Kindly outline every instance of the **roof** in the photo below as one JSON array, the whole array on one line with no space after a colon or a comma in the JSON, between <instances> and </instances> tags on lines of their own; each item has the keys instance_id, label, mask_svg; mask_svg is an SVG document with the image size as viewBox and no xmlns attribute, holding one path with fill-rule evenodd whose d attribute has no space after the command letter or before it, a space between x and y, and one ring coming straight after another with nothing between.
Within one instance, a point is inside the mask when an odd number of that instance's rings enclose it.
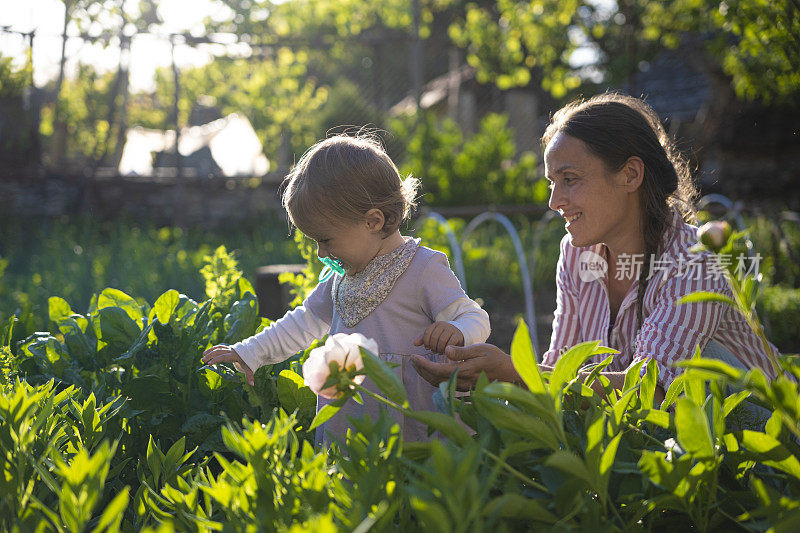
<instances>
[{"instance_id":1,"label":"roof","mask_svg":"<svg viewBox=\"0 0 800 533\"><path fill-rule=\"evenodd\" d=\"M708 82L703 74L695 70L675 51L665 51L658 54L646 69L635 74L629 82L619 88L623 91L638 97L643 97L651 105L661 118L686 122L693 121L711 93Z\"/></svg>"},{"instance_id":2,"label":"roof","mask_svg":"<svg viewBox=\"0 0 800 533\"><path fill-rule=\"evenodd\" d=\"M420 100L420 107L423 109L428 109L446 100L452 83L455 83L459 85L475 78L475 71L470 65L463 65L455 71L455 79L450 71L436 78L425 84L422 88ZM393 116L400 115L406 113L414 113L416 110L416 97L412 94L403 99L389 109L389 114Z\"/></svg>"}]
</instances>

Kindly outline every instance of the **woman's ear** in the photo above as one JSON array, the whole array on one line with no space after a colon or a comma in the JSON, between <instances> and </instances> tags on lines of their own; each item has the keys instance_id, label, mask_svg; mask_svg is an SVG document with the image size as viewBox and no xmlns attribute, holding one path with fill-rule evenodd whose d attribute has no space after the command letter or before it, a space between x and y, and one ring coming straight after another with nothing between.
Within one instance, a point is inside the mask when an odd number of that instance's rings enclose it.
<instances>
[{"instance_id":1,"label":"woman's ear","mask_svg":"<svg viewBox=\"0 0 800 533\"><path fill-rule=\"evenodd\" d=\"M369 230L373 232L378 232L382 230L385 224L385 217L383 213L380 209L374 208L367 211L365 217L365 221Z\"/></svg>"},{"instance_id":2,"label":"woman's ear","mask_svg":"<svg viewBox=\"0 0 800 533\"><path fill-rule=\"evenodd\" d=\"M631 156L625 163L621 171L621 174L623 178L623 186L631 193L636 191L642 184L644 176L644 164L641 158L637 156Z\"/></svg>"}]
</instances>

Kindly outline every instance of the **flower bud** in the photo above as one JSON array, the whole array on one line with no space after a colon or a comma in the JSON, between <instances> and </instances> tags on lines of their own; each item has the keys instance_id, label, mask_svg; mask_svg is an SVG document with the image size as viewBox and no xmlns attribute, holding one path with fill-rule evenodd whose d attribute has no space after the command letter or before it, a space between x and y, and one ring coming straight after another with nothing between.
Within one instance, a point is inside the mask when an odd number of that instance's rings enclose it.
<instances>
[{"instance_id":1,"label":"flower bud","mask_svg":"<svg viewBox=\"0 0 800 533\"><path fill-rule=\"evenodd\" d=\"M698 229L697 234L698 240L710 250L714 252L718 252L726 244L732 233L731 227L729 223L724 221L709 221Z\"/></svg>"},{"instance_id":2,"label":"flower bud","mask_svg":"<svg viewBox=\"0 0 800 533\"><path fill-rule=\"evenodd\" d=\"M376 355L378 354L378 347L376 342L359 333L346 334L339 333L329 336L324 345L313 349L303 365L303 375L305 384L317 395L330 399L335 399L341 396L343 391L335 385L322 389L331 374L331 364L338 365L340 372L360 371L363 367L363 362L360 351L361 346ZM359 375L352 378L356 384L360 384L365 379L365 375Z\"/></svg>"}]
</instances>

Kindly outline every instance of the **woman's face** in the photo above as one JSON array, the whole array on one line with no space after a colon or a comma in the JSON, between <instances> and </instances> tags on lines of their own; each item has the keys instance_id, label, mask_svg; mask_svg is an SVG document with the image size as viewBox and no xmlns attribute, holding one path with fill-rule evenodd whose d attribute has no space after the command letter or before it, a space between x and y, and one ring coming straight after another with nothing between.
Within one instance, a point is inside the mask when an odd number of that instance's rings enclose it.
<instances>
[{"instance_id":1,"label":"woman's face","mask_svg":"<svg viewBox=\"0 0 800 533\"><path fill-rule=\"evenodd\" d=\"M620 243L625 250L624 243L639 231L639 211L636 188L630 186L628 173L624 170L617 172L608 169L601 159L589 151L583 141L558 131L547 146L544 155L546 176L551 190L549 207L558 212L566 221L565 227L570 235L572 245L578 247L590 246L599 243Z\"/></svg>"}]
</instances>

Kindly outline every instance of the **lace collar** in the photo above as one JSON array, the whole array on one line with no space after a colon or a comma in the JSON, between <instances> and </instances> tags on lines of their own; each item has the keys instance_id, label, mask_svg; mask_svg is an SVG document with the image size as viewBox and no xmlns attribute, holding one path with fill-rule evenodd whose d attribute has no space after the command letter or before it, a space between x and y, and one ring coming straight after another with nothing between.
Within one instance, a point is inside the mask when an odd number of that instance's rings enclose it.
<instances>
[{"instance_id":1,"label":"lace collar","mask_svg":"<svg viewBox=\"0 0 800 533\"><path fill-rule=\"evenodd\" d=\"M344 323L348 328L352 328L368 315L388 296L399 277L406 271L418 248L420 243L419 239L408 238L404 243L394 250L386 254L376 256L362 271L354 275L335 276L332 287L332 292L335 308Z\"/></svg>"}]
</instances>

